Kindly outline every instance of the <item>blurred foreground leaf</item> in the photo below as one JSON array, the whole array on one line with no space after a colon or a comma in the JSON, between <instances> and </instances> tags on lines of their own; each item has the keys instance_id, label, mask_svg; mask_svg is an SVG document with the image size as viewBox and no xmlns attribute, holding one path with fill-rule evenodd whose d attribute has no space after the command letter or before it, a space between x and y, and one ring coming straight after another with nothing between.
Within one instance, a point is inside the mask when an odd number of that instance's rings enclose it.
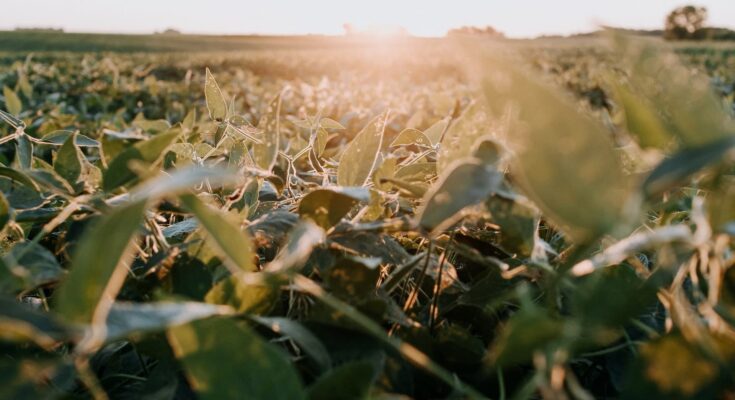
<instances>
[{"instance_id":1,"label":"blurred foreground leaf","mask_svg":"<svg viewBox=\"0 0 735 400\"><path fill-rule=\"evenodd\" d=\"M302 399L306 397L298 376L288 359L279 351L263 340L248 327L226 319L209 319L171 328L168 332L168 338L176 356L180 361L193 388L202 399L222 400L247 398L267 400L276 399Z\"/></svg>"}]
</instances>

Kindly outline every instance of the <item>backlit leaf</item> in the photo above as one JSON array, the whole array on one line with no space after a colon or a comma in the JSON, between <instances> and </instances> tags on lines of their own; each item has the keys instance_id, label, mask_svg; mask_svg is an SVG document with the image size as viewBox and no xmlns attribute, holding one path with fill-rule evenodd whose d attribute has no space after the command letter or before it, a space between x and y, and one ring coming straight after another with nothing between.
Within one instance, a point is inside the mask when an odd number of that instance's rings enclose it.
<instances>
[{"instance_id":1,"label":"backlit leaf","mask_svg":"<svg viewBox=\"0 0 735 400\"><path fill-rule=\"evenodd\" d=\"M8 112L14 116L16 116L20 114L22 110L22 104L20 99L17 94L13 90L6 86L3 86L3 93L5 100L5 108Z\"/></svg>"},{"instance_id":2,"label":"backlit leaf","mask_svg":"<svg viewBox=\"0 0 735 400\"><path fill-rule=\"evenodd\" d=\"M72 186L72 187L76 185L82 172L84 156L75 144L76 140L76 131L67 137L67 139L57 152L54 162L54 170Z\"/></svg>"},{"instance_id":3,"label":"backlit leaf","mask_svg":"<svg viewBox=\"0 0 735 400\"><path fill-rule=\"evenodd\" d=\"M509 133L516 156L513 169L524 191L542 210L547 217L560 226L576 240L586 240L615 230L626 231L629 217L624 215L629 197L628 183L623 173L621 164L614 150L608 134L599 123L579 113L567 100L525 74L507 60L492 59L485 64L487 72L483 86L489 103L495 112L501 111L509 104L517 109L518 121L514 122Z\"/></svg>"},{"instance_id":4,"label":"backlit leaf","mask_svg":"<svg viewBox=\"0 0 735 400\"><path fill-rule=\"evenodd\" d=\"M226 117L227 109L227 105L223 95L214 77L208 68L206 69L205 94L206 102L210 118L213 120L222 121Z\"/></svg>"},{"instance_id":5,"label":"backlit leaf","mask_svg":"<svg viewBox=\"0 0 735 400\"><path fill-rule=\"evenodd\" d=\"M165 151L178 137L180 132L173 130L172 131L155 135L151 139L139 142L132 146L124 150L112 160L104 174L103 183L104 190L111 191L134 180L137 176L130 167L130 162L140 162L146 165L152 164L164 155Z\"/></svg>"},{"instance_id":6,"label":"backlit leaf","mask_svg":"<svg viewBox=\"0 0 735 400\"><path fill-rule=\"evenodd\" d=\"M434 185L434 189L427 193L423 201L423 206L417 217L420 228L429 231L439 231L454 223L460 211L469 206L482 202L496 190L502 180L502 175L472 159L468 159L454 164Z\"/></svg>"},{"instance_id":7,"label":"backlit leaf","mask_svg":"<svg viewBox=\"0 0 735 400\"><path fill-rule=\"evenodd\" d=\"M312 220L319 226L326 230L337 224L354 206L360 202L367 202L370 198L369 190L362 188L332 188L328 189L317 189L304 196L299 204L299 216Z\"/></svg>"},{"instance_id":8,"label":"backlit leaf","mask_svg":"<svg viewBox=\"0 0 735 400\"><path fill-rule=\"evenodd\" d=\"M376 163L382 144L384 131L388 115L387 112L372 119L355 137L349 144L342 154L338 168L337 179L338 184L342 186L364 186L371 175Z\"/></svg>"},{"instance_id":9,"label":"backlit leaf","mask_svg":"<svg viewBox=\"0 0 735 400\"><path fill-rule=\"evenodd\" d=\"M183 204L191 211L208 234L219 253L225 266L227 266L233 274L244 271L251 272L256 270L252 257L253 253L251 240L247 232L243 231L237 226L233 224L223 215L220 212L209 207L200 200L195 195L182 195L180 198Z\"/></svg>"},{"instance_id":10,"label":"backlit leaf","mask_svg":"<svg viewBox=\"0 0 735 400\"><path fill-rule=\"evenodd\" d=\"M280 122L281 94L279 93L269 104L257 127L262 130L261 141L260 145L257 143L253 144L253 158L257 167L270 171L276 163L280 144Z\"/></svg>"},{"instance_id":11,"label":"backlit leaf","mask_svg":"<svg viewBox=\"0 0 735 400\"><path fill-rule=\"evenodd\" d=\"M422 132L416 129L405 129L399 133L399 134L393 141L390 145L392 147L396 146L409 145L418 145L422 146L431 147L432 145L431 140Z\"/></svg>"}]
</instances>

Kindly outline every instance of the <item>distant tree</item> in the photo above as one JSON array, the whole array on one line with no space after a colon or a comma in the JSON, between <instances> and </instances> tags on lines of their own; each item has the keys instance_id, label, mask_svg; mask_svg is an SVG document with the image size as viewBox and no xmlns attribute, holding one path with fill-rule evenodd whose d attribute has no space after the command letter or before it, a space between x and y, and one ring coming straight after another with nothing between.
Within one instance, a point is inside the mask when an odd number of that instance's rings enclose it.
<instances>
[{"instance_id":1,"label":"distant tree","mask_svg":"<svg viewBox=\"0 0 735 400\"><path fill-rule=\"evenodd\" d=\"M504 34L501 32L490 26L483 27L467 26L452 29L447 32L447 36L468 35L486 36L490 37L503 38Z\"/></svg>"},{"instance_id":2,"label":"distant tree","mask_svg":"<svg viewBox=\"0 0 735 400\"><path fill-rule=\"evenodd\" d=\"M664 35L664 39L671 40L696 39L698 36L696 32L704 28L708 13L706 8L691 5L687 5L675 9L666 16Z\"/></svg>"},{"instance_id":3,"label":"distant tree","mask_svg":"<svg viewBox=\"0 0 735 400\"><path fill-rule=\"evenodd\" d=\"M161 32L154 32L154 34L159 35L181 35L181 33L179 30L172 28L168 28Z\"/></svg>"}]
</instances>

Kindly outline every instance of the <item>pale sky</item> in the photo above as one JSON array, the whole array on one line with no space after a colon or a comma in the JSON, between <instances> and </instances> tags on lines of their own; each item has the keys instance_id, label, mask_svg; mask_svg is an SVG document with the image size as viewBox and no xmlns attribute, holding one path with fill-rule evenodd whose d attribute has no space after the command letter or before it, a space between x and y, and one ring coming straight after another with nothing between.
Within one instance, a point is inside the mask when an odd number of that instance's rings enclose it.
<instances>
[{"instance_id":1,"label":"pale sky","mask_svg":"<svg viewBox=\"0 0 735 400\"><path fill-rule=\"evenodd\" d=\"M442 36L450 28L466 25L490 25L512 37L527 37L542 34L566 34L591 30L600 24L633 28L661 28L666 14L684 2L676 0L453 0L446 1L426 0L209 0L3 0L0 15L0 31L20 27L55 27L74 32L100 32L149 33L171 27L187 33L234 34L343 34L343 23L350 23L359 28L382 26L402 26L412 34L422 36ZM699 0L695 4L708 7L710 15L709 25L735 28L735 0Z\"/></svg>"}]
</instances>

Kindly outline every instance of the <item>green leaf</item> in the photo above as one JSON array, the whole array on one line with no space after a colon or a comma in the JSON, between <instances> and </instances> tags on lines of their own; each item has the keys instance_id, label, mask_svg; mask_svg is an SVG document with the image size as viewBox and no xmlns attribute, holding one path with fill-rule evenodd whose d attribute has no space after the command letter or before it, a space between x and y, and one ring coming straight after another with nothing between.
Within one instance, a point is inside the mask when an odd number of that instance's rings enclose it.
<instances>
[{"instance_id":1,"label":"green leaf","mask_svg":"<svg viewBox=\"0 0 735 400\"><path fill-rule=\"evenodd\" d=\"M543 212L546 217L561 228L575 240L586 241L607 233L625 234L630 229L629 221L634 217L625 213L638 207L629 207L630 195L629 185L608 133L600 123L578 112L575 106L563 97L525 73L514 63L499 59L490 59L483 68L487 71L484 81L485 97L494 112L501 113L509 104L516 108L518 120L511 123L508 138L516 155L512 165L514 176L525 193Z\"/></svg>"},{"instance_id":2,"label":"green leaf","mask_svg":"<svg viewBox=\"0 0 735 400\"><path fill-rule=\"evenodd\" d=\"M145 132L155 133L159 133L167 131L171 128L171 124L167 120L163 119L153 120L146 120L142 114L138 114L135 120L132 121L132 125L140 129Z\"/></svg>"},{"instance_id":3,"label":"green leaf","mask_svg":"<svg viewBox=\"0 0 735 400\"><path fill-rule=\"evenodd\" d=\"M133 254L131 245L141 224L146 206L145 202L139 201L114 208L107 214L99 218L91 228L87 229L77 245L70 272L57 290L55 296L57 312L68 321L79 323L90 323L95 318L104 318L106 315L96 315L98 310L104 311L114 299L121 286L128 271L128 264Z\"/></svg>"},{"instance_id":4,"label":"green leaf","mask_svg":"<svg viewBox=\"0 0 735 400\"><path fill-rule=\"evenodd\" d=\"M450 117L447 117L434 123L433 125L424 131L424 135L430 140L433 145L437 145L441 140L444 133L450 121Z\"/></svg>"},{"instance_id":5,"label":"green leaf","mask_svg":"<svg viewBox=\"0 0 735 400\"><path fill-rule=\"evenodd\" d=\"M21 169L27 170L30 169L33 163L33 144L28 138L25 134L19 136L16 140L16 159L18 167Z\"/></svg>"},{"instance_id":6,"label":"green leaf","mask_svg":"<svg viewBox=\"0 0 735 400\"><path fill-rule=\"evenodd\" d=\"M224 97L214 77L208 68L206 69L205 92L206 103L211 120L221 121L225 119L227 111L227 105Z\"/></svg>"},{"instance_id":7,"label":"green leaf","mask_svg":"<svg viewBox=\"0 0 735 400\"><path fill-rule=\"evenodd\" d=\"M298 344L301 350L314 360L319 367L323 370L329 369L332 365L332 361L328 351L322 342L299 322L287 318L277 317L271 317L251 316L250 319L270 329L274 332L288 337Z\"/></svg>"},{"instance_id":8,"label":"green leaf","mask_svg":"<svg viewBox=\"0 0 735 400\"><path fill-rule=\"evenodd\" d=\"M616 92L625 115L625 120L628 131L637 136L639 142L642 147L650 147L663 148L669 143L672 138L671 134L667 131L663 122L657 114L655 110L649 103L645 97L634 94L631 89L627 85L617 84L615 86Z\"/></svg>"},{"instance_id":9,"label":"green leaf","mask_svg":"<svg viewBox=\"0 0 735 400\"><path fill-rule=\"evenodd\" d=\"M181 125L184 129L188 131L192 131L194 128L197 118L196 113L196 109L191 109L186 115L181 123Z\"/></svg>"},{"instance_id":10,"label":"green leaf","mask_svg":"<svg viewBox=\"0 0 735 400\"><path fill-rule=\"evenodd\" d=\"M193 166L178 169L169 174L163 173L158 177L148 180L133 188L130 193L131 199L148 199L153 200L161 198L165 196L173 196L188 192L194 187L206 181L213 188L223 185L239 182L240 178L235 174L224 169Z\"/></svg>"},{"instance_id":11,"label":"green leaf","mask_svg":"<svg viewBox=\"0 0 735 400\"><path fill-rule=\"evenodd\" d=\"M621 53L621 58L628 64L630 71L629 78L631 85L662 116L661 120L665 125L667 132L676 137L683 147L701 147L735 134L735 123L725 110L722 102L712 90L709 78L702 73L695 73L691 67L683 65L675 52L663 50L663 46L654 46L644 41L633 42L618 36Z\"/></svg>"},{"instance_id":12,"label":"green leaf","mask_svg":"<svg viewBox=\"0 0 735 400\"><path fill-rule=\"evenodd\" d=\"M562 322L549 316L544 310L531 305L514 314L504 327L492 349L492 360L500 366L509 366L521 363L529 362L536 351L544 351L556 341L562 338L564 326Z\"/></svg>"},{"instance_id":13,"label":"green leaf","mask_svg":"<svg viewBox=\"0 0 735 400\"><path fill-rule=\"evenodd\" d=\"M18 81L18 85L17 85L16 89L20 89L24 96L28 99L32 99L33 91L33 89L29 81L27 76L24 74L20 74Z\"/></svg>"},{"instance_id":14,"label":"green leaf","mask_svg":"<svg viewBox=\"0 0 735 400\"><path fill-rule=\"evenodd\" d=\"M281 94L279 93L270 103L265 113L259 122L258 128L262 130L261 140L261 144L253 143L253 158L257 167L269 171L271 171L276 162L280 144L280 122Z\"/></svg>"},{"instance_id":15,"label":"green leaf","mask_svg":"<svg viewBox=\"0 0 735 400\"><path fill-rule=\"evenodd\" d=\"M395 179L411 182L428 182L436 175L437 171L436 167L438 166L433 162L417 162L419 163L410 164L402 167L397 170L394 175Z\"/></svg>"},{"instance_id":16,"label":"green leaf","mask_svg":"<svg viewBox=\"0 0 735 400\"><path fill-rule=\"evenodd\" d=\"M324 374L308 388L308 398L315 400L366 399L371 388L378 376L378 371L376 370L375 363L370 361L355 361L343 364L335 368Z\"/></svg>"},{"instance_id":17,"label":"green leaf","mask_svg":"<svg viewBox=\"0 0 735 400\"><path fill-rule=\"evenodd\" d=\"M373 183L375 187L381 190L386 191L391 190L391 185L387 182L383 182L383 179L394 179L397 162L396 157L387 157L389 158L384 158L377 163L378 167L374 169L372 176Z\"/></svg>"},{"instance_id":18,"label":"green leaf","mask_svg":"<svg viewBox=\"0 0 735 400\"><path fill-rule=\"evenodd\" d=\"M53 253L42 246L33 242L23 242L15 245L8 254L3 257L4 264L8 267L9 271L15 276L17 284L14 293L24 290L31 290L43 285L56 282L64 276L65 272L61 267Z\"/></svg>"},{"instance_id":19,"label":"green leaf","mask_svg":"<svg viewBox=\"0 0 735 400\"><path fill-rule=\"evenodd\" d=\"M591 325L600 325L609 327L614 329L625 324L642 313L647 305L654 304L656 300L656 288L648 281L642 281L631 267L620 265L599 270L581 279L578 288L573 295L570 302L575 315L580 317L584 323Z\"/></svg>"},{"instance_id":20,"label":"green leaf","mask_svg":"<svg viewBox=\"0 0 735 400\"><path fill-rule=\"evenodd\" d=\"M182 195L180 198L183 204L191 211L214 242L215 247L222 259L224 265L228 267L233 275L243 271L249 272L258 270L253 261L252 241L247 233L239 229L239 227L233 224L220 212L210 208L193 195Z\"/></svg>"},{"instance_id":21,"label":"green leaf","mask_svg":"<svg viewBox=\"0 0 735 400\"><path fill-rule=\"evenodd\" d=\"M343 152L341 156L337 173L337 183L341 186L362 186L366 184L368 179L371 175L376 163L382 144L384 132L387 121L388 113L386 112L370 120L365 127L361 130L349 144Z\"/></svg>"},{"instance_id":22,"label":"green leaf","mask_svg":"<svg viewBox=\"0 0 735 400\"><path fill-rule=\"evenodd\" d=\"M325 129L342 130L346 128L338 122L329 118L321 118L320 120L319 118L319 126Z\"/></svg>"},{"instance_id":23,"label":"green leaf","mask_svg":"<svg viewBox=\"0 0 735 400\"><path fill-rule=\"evenodd\" d=\"M115 302L112 306L106 320L106 338L108 342L124 339L134 334L155 332L164 330L171 326L184 324L201 319L219 315L232 314L231 308L196 302L175 302L139 303Z\"/></svg>"},{"instance_id":24,"label":"green leaf","mask_svg":"<svg viewBox=\"0 0 735 400\"><path fill-rule=\"evenodd\" d=\"M0 230L1 232L10 221L12 217L11 213L12 211L9 204L7 199L4 194L0 191Z\"/></svg>"},{"instance_id":25,"label":"green leaf","mask_svg":"<svg viewBox=\"0 0 735 400\"><path fill-rule=\"evenodd\" d=\"M400 132L390 145L392 147L410 145L416 145L428 147L432 146L431 140L422 132L416 129L405 129Z\"/></svg>"},{"instance_id":26,"label":"green leaf","mask_svg":"<svg viewBox=\"0 0 735 400\"><path fill-rule=\"evenodd\" d=\"M80 147L99 147L100 145L99 141L92 139L87 136L81 134L77 131L73 132L60 130L61 131L55 131L43 136L43 141L50 144L57 145L63 145L67 141L68 137L74 135L76 140L75 139L75 144Z\"/></svg>"},{"instance_id":27,"label":"green leaf","mask_svg":"<svg viewBox=\"0 0 735 400\"><path fill-rule=\"evenodd\" d=\"M473 151L478 140L488 135L491 131L492 126L491 121L485 110L484 105L480 102L476 102L469 106L446 130L439 149L437 157L437 169L440 174L444 173L452 162L456 160L472 156Z\"/></svg>"},{"instance_id":28,"label":"green leaf","mask_svg":"<svg viewBox=\"0 0 735 400\"><path fill-rule=\"evenodd\" d=\"M3 94L5 98L5 108L8 112L14 116L16 116L20 114L22 110L22 103L20 99L17 94L13 90L6 86L3 86Z\"/></svg>"},{"instance_id":29,"label":"green leaf","mask_svg":"<svg viewBox=\"0 0 735 400\"><path fill-rule=\"evenodd\" d=\"M136 179L137 175L130 167L130 162L140 162L146 165L151 165L165 154L165 150L178 138L180 131L173 130L168 132L155 135L151 139L139 142L132 146L124 150L112 160L104 174L103 187L105 191L111 191Z\"/></svg>"},{"instance_id":30,"label":"green leaf","mask_svg":"<svg viewBox=\"0 0 735 400\"><path fill-rule=\"evenodd\" d=\"M205 301L208 303L222 305L229 305L238 312L259 315L264 315L271 311L275 305L280 291L277 287L268 283L260 284L262 283L252 284L247 282L241 272L230 276L217 283L205 296Z\"/></svg>"},{"instance_id":31,"label":"green leaf","mask_svg":"<svg viewBox=\"0 0 735 400\"><path fill-rule=\"evenodd\" d=\"M226 319L210 319L198 321L169 329L168 338L175 354L181 363L192 387L200 398L216 400L241 399L245 394L249 399L279 400L305 399L305 394L297 373L288 359L280 352L264 341L249 328Z\"/></svg>"},{"instance_id":32,"label":"green leaf","mask_svg":"<svg viewBox=\"0 0 735 400\"><path fill-rule=\"evenodd\" d=\"M705 394L715 385L719 374L717 364L700 351L697 346L689 342L678 333L674 332L644 344L640 348L640 365L633 369L632 382L645 381L654 385L655 389L647 398L711 398L714 393ZM626 387L627 398L632 398L630 391L640 392L641 386L646 386L640 385Z\"/></svg>"},{"instance_id":33,"label":"green leaf","mask_svg":"<svg viewBox=\"0 0 735 400\"><path fill-rule=\"evenodd\" d=\"M0 339L10 341L31 341L42 347L50 348L55 345L60 341L69 338L69 333L66 328L47 313L42 313L27 306L23 305L12 299L0 295Z\"/></svg>"},{"instance_id":34,"label":"green leaf","mask_svg":"<svg viewBox=\"0 0 735 400\"><path fill-rule=\"evenodd\" d=\"M0 176L10 179L15 182L17 182L33 190L38 191L39 189L38 185L36 184L34 180L30 178L27 174L16 169L0 166Z\"/></svg>"},{"instance_id":35,"label":"green leaf","mask_svg":"<svg viewBox=\"0 0 735 400\"><path fill-rule=\"evenodd\" d=\"M500 173L479 163L476 159L459 161L452 167L434 184L434 188L426 194L423 200L423 206L417 217L419 225L422 229L433 232L441 231L456 222L457 218L461 216L460 211L469 206L482 202L498 189L503 177Z\"/></svg>"},{"instance_id":36,"label":"green leaf","mask_svg":"<svg viewBox=\"0 0 735 400\"><path fill-rule=\"evenodd\" d=\"M375 292L380 272L379 266L382 258L371 258L351 257L345 256L339 258L335 265L330 268L323 276L333 295L345 299L362 299Z\"/></svg>"},{"instance_id":37,"label":"green leaf","mask_svg":"<svg viewBox=\"0 0 735 400\"><path fill-rule=\"evenodd\" d=\"M302 198L300 202L298 211L300 216L313 221L322 228L326 230L334 226L356 205L360 202L367 202L370 198L369 190L362 188L331 188L329 189L318 189L311 192Z\"/></svg>"},{"instance_id":38,"label":"green leaf","mask_svg":"<svg viewBox=\"0 0 735 400\"><path fill-rule=\"evenodd\" d=\"M302 267L306 263L314 248L325 241L326 237L324 230L320 227L309 221L301 221L293 228L289 234L288 241L281 249L273 261L266 266L265 270L269 272L291 272Z\"/></svg>"},{"instance_id":39,"label":"green leaf","mask_svg":"<svg viewBox=\"0 0 735 400\"><path fill-rule=\"evenodd\" d=\"M539 225L539 216L536 209L518 199L511 199L499 196L493 196L485 203L488 210L491 213L492 221L500 227L500 244L502 248L511 254L519 254L523 256L530 256L533 251L536 233Z\"/></svg>"},{"instance_id":40,"label":"green leaf","mask_svg":"<svg viewBox=\"0 0 735 400\"><path fill-rule=\"evenodd\" d=\"M75 144L76 140L76 132L73 132L59 149L54 160L54 170L73 187L76 186L82 172L84 156Z\"/></svg>"},{"instance_id":41,"label":"green leaf","mask_svg":"<svg viewBox=\"0 0 735 400\"><path fill-rule=\"evenodd\" d=\"M671 157L664 160L652 171L648 175L642 185L643 191L648 197L653 196L685 183L688 178L708 166L713 165L723 160L728 153L731 153L735 145L735 137L725 137L711 143L698 147L685 148Z\"/></svg>"}]
</instances>

